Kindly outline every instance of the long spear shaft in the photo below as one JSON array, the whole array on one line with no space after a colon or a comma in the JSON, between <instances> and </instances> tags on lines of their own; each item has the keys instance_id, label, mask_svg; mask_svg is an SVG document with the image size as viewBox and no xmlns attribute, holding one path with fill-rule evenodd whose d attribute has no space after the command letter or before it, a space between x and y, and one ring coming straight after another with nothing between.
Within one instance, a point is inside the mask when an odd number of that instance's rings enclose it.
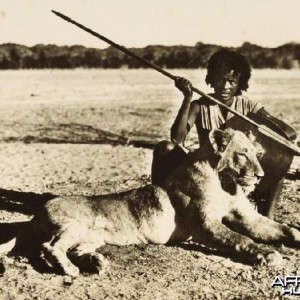
<instances>
[{"instance_id":1,"label":"long spear shaft","mask_svg":"<svg viewBox=\"0 0 300 300\"><path fill-rule=\"evenodd\" d=\"M283 145L293 151L295 155L300 155L300 149L295 145L273 131L262 125L257 124L256 122L245 116L239 112L229 107L213 97L196 88L192 86L192 90L196 93L210 100L215 103L239 117L258 128L259 131L263 134ZM157 71L173 80L175 80L177 77L163 69L152 63L137 55L123 46L120 45L94 31L79 23L59 12L52 10L54 14L68 22L73 24L78 27L105 42L122 52L142 62L146 65L153 69L157 70Z\"/></svg>"}]
</instances>

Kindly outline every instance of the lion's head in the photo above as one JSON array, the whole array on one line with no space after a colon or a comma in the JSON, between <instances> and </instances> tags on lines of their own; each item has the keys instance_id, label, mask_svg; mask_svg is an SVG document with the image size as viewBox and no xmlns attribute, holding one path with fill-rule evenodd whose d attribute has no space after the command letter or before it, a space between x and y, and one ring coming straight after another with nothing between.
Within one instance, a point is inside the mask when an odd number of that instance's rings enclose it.
<instances>
[{"instance_id":1,"label":"lion's head","mask_svg":"<svg viewBox=\"0 0 300 300\"><path fill-rule=\"evenodd\" d=\"M246 134L229 128L224 130L215 130L210 133L209 138L211 144L215 152L220 158L217 167L217 171L219 175L221 182L223 188L232 194L236 194L237 184L241 186L245 193L248 194L254 190L256 185L264 174L264 173L259 161L263 154L263 149L259 144L255 142L251 132Z\"/></svg>"}]
</instances>

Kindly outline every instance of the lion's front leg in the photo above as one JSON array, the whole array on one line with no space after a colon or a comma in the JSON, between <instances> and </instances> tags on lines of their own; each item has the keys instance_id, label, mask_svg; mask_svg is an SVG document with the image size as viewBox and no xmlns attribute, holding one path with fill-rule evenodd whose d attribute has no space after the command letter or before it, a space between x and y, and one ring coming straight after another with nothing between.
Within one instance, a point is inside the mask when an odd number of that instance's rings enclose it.
<instances>
[{"instance_id":1,"label":"lion's front leg","mask_svg":"<svg viewBox=\"0 0 300 300\"><path fill-rule=\"evenodd\" d=\"M205 222L195 230L192 236L195 242L201 243L208 246L208 247L215 248L221 251L229 253L233 253L244 258L252 263L262 265L266 264L271 265L276 265L281 264L282 258L280 254L276 251L264 245L258 244L251 239L245 236L231 230L223 224L217 220L205 220Z\"/></svg>"},{"instance_id":2,"label":"lion's front leg","mask_svg":"<svg viewBox=\"0 0 300 300\"><path fill-rule=\"evenodd\" d=\"M278 242L283 243L287 245L300 247L300 232L296 229L272 220L266 217L261 215L254 210L235 210L224 219L224 223L232 229L237 232L247 236L257 241L262 242Z\"/></svg>"}]
</instances>

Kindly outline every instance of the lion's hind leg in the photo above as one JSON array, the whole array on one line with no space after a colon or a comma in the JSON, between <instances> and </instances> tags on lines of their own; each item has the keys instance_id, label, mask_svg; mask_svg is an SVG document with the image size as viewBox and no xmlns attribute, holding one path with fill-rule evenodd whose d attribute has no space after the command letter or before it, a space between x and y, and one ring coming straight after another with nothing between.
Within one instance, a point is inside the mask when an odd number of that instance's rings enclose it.
<instances>
[{"instance_id":1,"label":"lion's hind leg","mask_svg":"<svg viewBox=\"0 0 300 300\"><path fill-rule=\"evenodd\" d=\"M65 229L64 231L60 232L53 236L50 242L46 242L42 244L42 252L45 258L50 265L55 268L61 271L63 274L68 275L75 277L79 275L79 268L72 263L67 254L68 250L69 249L80 240L86 231L82 227L78 228L73 224L71 228Z\"/></svg>"},{"instance_id":2,"label":"lion's hind leg","mask_svg":"<svg viewBox=\"0 0 300 300\"><path fill-rule=\"evenodd\" d=\"M105 243L99 243L99 241L91 241L89 242L82 242L69 249L68 254L72 262L78 266L81 271L91 273L96 273L100 274L105 271L108 267L108 260L100 253L95 250Z\"/></svg>"}]
</instances>

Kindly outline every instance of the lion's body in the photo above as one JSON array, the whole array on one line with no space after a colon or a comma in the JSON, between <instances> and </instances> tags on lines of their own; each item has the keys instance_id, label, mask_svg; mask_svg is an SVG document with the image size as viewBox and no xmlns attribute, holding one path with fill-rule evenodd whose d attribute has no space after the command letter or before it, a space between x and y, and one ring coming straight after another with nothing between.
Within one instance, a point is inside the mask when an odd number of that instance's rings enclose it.
<instances>
[{"instance_id":1,"label":"lion's body","mask_svg":"<svg viewBox=\"0 0 300 300\"><path fill-rule=\"evenodd\" d=\"M50 200L32 222L35 233L40 233L44 255L52 265L60 267L65 274L77 275L80 269L88 269L101 272L107 262L96 249L105 244L122 245L148 243L174 243L183 241L190 237L196 242L233 254L240 255L255 263L276 263L282 259L279 253L254 241L267 242L300 243L300 232L266 218L258 214L248 200L247 194L253 190L258 176L262 176L262 170L256 157L257 151L253 144L244 134L230 131L215 136L210 145L189 155L186 161L173 172L165 181L162 187L151 185L122 193L91 197L69 197Z\"/></svg>"},{"instance_id":2,"label":"lion's body","mask_svg":"<svg viewBox=\"0 0 300 300\"><path fill-rule=\"evenodd\" d=\"M80 197L72 196L65 198L56 198L45 205L45 211L36 217L37 224L47 223L49 224L43 224L43 228L47 228L55 227L56 234L58 229L65 232L67 228L74 231L75 238L79 240L88 238L89 234L96 232L99 245L108 244L121 245L125 245L145 243L154 243L163 244L167 242L175 228L175 212L164 190L148 184L147 186L140 188L116 194L90 197Z\"/></svg>"}]
</instances>

